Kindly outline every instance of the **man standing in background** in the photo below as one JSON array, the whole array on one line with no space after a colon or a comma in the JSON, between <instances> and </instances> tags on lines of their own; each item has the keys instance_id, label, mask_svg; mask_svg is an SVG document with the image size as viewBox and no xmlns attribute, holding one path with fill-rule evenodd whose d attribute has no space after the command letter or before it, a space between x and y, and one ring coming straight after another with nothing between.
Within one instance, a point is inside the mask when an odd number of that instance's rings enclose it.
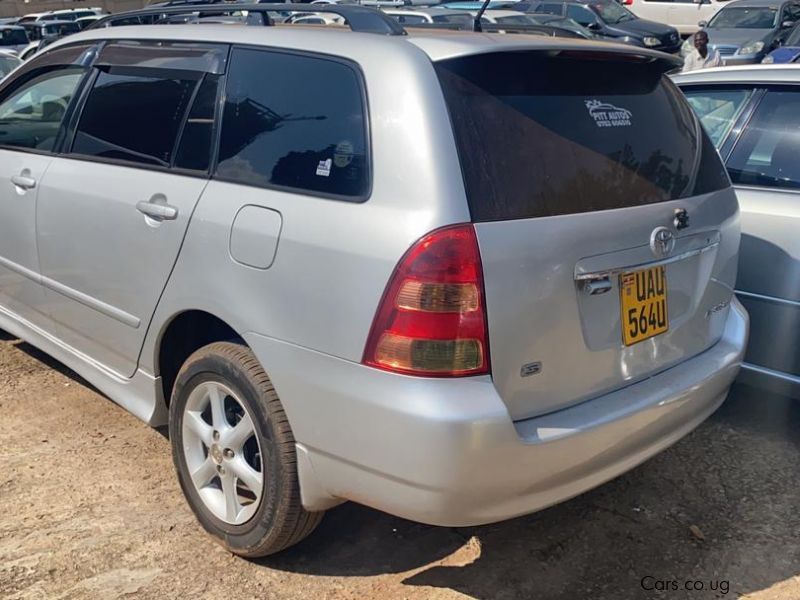
<instances>
[{"instance_id":1,"label":"man standing in background","mask_svg":"<svg viewBox=\"0 0 800 600\"><path fill-rule=\"evenodd\" d=\"M707 68L721 66L723 64L718 51L715 49L709 51L708 44L709 39L708 34L702 30L695 33L693 37L694 50L685 57L682 72L685 72Z\"/></svg>"}]
</instances>

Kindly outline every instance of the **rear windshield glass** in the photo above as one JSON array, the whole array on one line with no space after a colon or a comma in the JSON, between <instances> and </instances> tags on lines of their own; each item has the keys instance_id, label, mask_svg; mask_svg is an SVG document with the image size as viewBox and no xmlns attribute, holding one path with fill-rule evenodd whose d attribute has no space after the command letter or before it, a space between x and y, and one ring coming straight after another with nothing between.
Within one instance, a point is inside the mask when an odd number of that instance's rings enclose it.
<instances>
[{"instance_id":1,"label":"rear windshield glass","mask_svg":"<svg viewBox=\"0 0 800 600\"><path fill-rule=\"evenodd\" d=\"M483 221L558 215L635 206L683 198L728 187L730 183L720 159L680 92L655 66L631 62L587 60L574 57L551 57L534 52L482 54L439 62L435 65L449 109L473 221Z\"/></svg>"},{"instance_id":2,"label":"rear windshield glass","mask_svg":"<svg viewBox=\"0 0 800 600\"><path fill-rule=\"evenodd\" d=\"M23 29L4 29L0 35L0 46L23 45L28 43L27 35Z\"/></svg>"}]
</instances>

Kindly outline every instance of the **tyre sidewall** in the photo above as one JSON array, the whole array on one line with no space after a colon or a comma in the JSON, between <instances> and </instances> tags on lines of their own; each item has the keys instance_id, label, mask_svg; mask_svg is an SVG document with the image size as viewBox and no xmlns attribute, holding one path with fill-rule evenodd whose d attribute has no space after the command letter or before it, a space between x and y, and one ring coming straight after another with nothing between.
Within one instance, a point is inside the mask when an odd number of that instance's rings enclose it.
<instances>
[{"instance_id":1,"label":"tyre sidewall","mask_svg":"<svg viewBox=\"0 0 800 600\"><path fill-rule=\"evenodd\" d=\"M279 502L283 495L284 478L276 444L277 437L270 418L268 407L255 383L234 362L216 354L210 354L188 362L179 374L175 384L170 409L169 428L173 458L180 485L193 511L205 530L223 541L230 550L241 553L262 544L275 530L274 524L278 516ZM206 381L214 381L228 386L246 407L251 416L261 448L262 460L263 486L260 505L253 517L241 525L233 525L220 520L207 508L191 480L183 450L182 426L185 405L192 391Z\"/></svg>"}]
</instances>

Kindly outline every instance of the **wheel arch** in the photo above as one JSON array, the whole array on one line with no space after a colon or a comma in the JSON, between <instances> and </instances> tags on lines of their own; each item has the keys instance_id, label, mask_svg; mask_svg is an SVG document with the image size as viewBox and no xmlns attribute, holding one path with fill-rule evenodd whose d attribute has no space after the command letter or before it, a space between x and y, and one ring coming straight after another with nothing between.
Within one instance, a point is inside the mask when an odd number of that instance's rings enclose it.
<instances>
[{"instance_id":1,"label":"wheel arch","mask_svg":"<svg viewBox=\"0 0 800 600\"><path fill-rule=\"evenodd\" d=\"M188 357L198 349L211 343L221 341L233 341L248 346L240 333L225 320L205 310L192 309L176 313L163 325L155 347L154 363L156 376L160 377L164 401L168 408L171 398L172 390L179 370Z\"/></svg>"}]
</instances>

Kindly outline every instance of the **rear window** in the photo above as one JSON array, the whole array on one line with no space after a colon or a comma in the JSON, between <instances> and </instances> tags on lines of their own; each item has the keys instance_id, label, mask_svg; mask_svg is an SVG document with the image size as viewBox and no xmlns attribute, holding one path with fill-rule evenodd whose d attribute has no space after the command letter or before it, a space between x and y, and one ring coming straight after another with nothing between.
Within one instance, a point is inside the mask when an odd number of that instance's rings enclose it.
<instances>
[{"instance_id":1,"label":"rear window","mask_svg":"<svg viewBox=\"0 0 800 600\"><path fill-rule=\"evenodd\" d=\"M630 62L589 60L576 57L550 57L534 52L482 54L439 62L436 67L450 114L473 221L484 221L559 215L636 206L688 197L728 187L730 182L718 155L677 88L653 65Z\"/></svg>"},{"instance_id":2,"label":"rear window","mask_svg":"<svg viewBox=\"0 0 800 600\"><path fill-rule=\"evenodd\" d=\"M4 46L23 45L28 43L27 35L23 29L4 29L0 35L0 46Z\"/></svg>"}]
</instances>

